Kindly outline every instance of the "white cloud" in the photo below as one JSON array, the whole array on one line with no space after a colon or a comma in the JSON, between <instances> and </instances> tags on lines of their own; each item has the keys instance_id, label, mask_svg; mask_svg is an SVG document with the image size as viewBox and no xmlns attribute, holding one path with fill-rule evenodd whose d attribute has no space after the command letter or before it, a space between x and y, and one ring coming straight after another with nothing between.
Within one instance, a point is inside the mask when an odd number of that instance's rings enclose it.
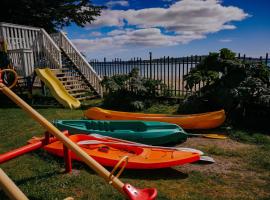
<instances>
[{"instance_id":1,"label":"white cloud","mask_svg":"<svg viewBox=\"0 0 270 200\"><path fill-rule=\"evenodd\" d=\"M119 18L120 13L124 12L126 11L122 11L118 10L117 11L113 10L103 10L101 16L97 17L95 21L94 20L91 24L87 24L85 25L86 29L89 29L102 27L106 26L111 27L115 26L119 27L124 26L124 19L120 17Z\"/></svg>"},{"instance_id":2,"label":"white cloud","mask_svg":"<svg viewBox=\"0 0 270 200\"><path fill-rule=\"evenodd\" d=\"M118 30L114 30L108 33L109 36L121 35L125 34L128 30L127 29L123 30L122 28L122 30L120 29Z\"/></svg>"},{"instance_id":3,"label":"white cloud","mask_svg":"<svg viewBox=\"0 0 270 200\"><path fill-rule=\"evenodd\" d=\"M156 28L149 28L149 29L127 30L118 31L114 31L110 32L108 37L95 39L75 39L71 41L74 42L74 43L80 50L88 52L89 51L95 51L99 49L116 48L117 48L121 47L125 45L132 46L153 46L168 45L172 45L174 44L173 37L161 34L160 30Z\"/></svg>"},{"instance_id":4,"label":"white cloud","mask_svg":"<svg viewBox=\"0 0 270 200\"><path fill-rule=\"evenodd\" d=\"M130 25L134 25L141 28L162 27L166 29L180 34L184 32L188 31L192 33L200 33L205 34L219 31L225 29L232 29L236 27L227 23L234 21L239 21L245 19L248 15L241 9L236 7L230 6L226 7L221 5L218 0L183 0L177 2L173 4L168 8L151 8L136 10L130 9L126 11L120 10L104 10L101 16L94 21L93 25L88 25L88 27L95 26L117 26L121 27L125 25L124 20Z\"/></svg>"},{"instance_id":5,"label":"white cloud","mask_svg":"<svg viewBox=\"0 0 270 200\"><path fill-rule=\"evenodd\" d=\"M227 43L232 41L232 39L226 38L222 39L220 39L219 42Z\"/></svg>"},{"instance_id":6,"label":"white cloud","mask_svg":"<svg viewBox=\"0 0 270 200\"><path fill-rule=\"evenodd\" d=\"M97 31L94 31L89 34L91 36L98 37L102 35L102 33Z\"/></svg>"},{"instance_id":7,"label":"white cloud","mask_svg":"<svg viewBox=\"0 0 270 200\"><path fill-rule=\"evenodd\" d=\"M132 9L126 10L104 10L101 16L91 24L87 25L88 29L103 27L115 27L116 29L108 33L106 37L100 38L93 40L83 40L81 39L73 40L78 47L88 52L110 48L124 48L130 46L169 46L187 43L193 40L205 38L210 33L214 33L223 30L229 30L234 29L237 27L231 23L234 21L240 21L250 16L240 8L232 6L223 6L219 0L183 0L176 2L167 8L149 8L136 10ZM127 29L127 26L137 27L133 29Z\"/></svg>"},{"instance_id":8,"label":"white cloud","mask_svg":"<svg viewBox=\"0 0 270 200\"><path fill-rule=\"evenodd\" d=\"M113 0L111 2L110 0L107 4L106 2L106 6L110 8L115 6L118 5L125 7L129 6L129 2L126 0L115 0L117 1Z\"/></svg>"}]
</instances>

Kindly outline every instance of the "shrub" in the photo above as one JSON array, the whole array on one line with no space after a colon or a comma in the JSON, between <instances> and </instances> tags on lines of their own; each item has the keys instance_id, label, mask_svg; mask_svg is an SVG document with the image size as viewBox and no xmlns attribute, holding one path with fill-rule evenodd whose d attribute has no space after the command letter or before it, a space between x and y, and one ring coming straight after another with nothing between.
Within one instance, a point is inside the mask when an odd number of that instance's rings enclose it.
<instances>
[{"instance_id":1,"label":"shrub","mask_svg":"<svg viewBox=\"0 0 270 200\"><path fill-rule=\"evenodd\" d=\"M187 74L183 79L187 81L186 88L191 89L197 84L204 81L205 85L197 92L188 97L179 107L178 112L186 113L210 111L224 108L226 110L228 119L232 122L258 126L267 125L266 120L270 118L270 71L268 67L261 62L257 62L253 61L247 62L236 58L234 53L227 49L221 49L219 53L211 53L200 63ZM260 119L261 124L254 123Z\"/></svg>"},{"instance_id":2,"label":"shrub","mask_svg":"<svg viewBox=\"0 0 270 200\"><path fill-rule=\"evenodd\" d=\"M156 80L144 78L139 76L139 69L134 67L128 75L125 74L121 75L115 75L111 77L107 77L105 76L101 83L105 87L107 91L104 100L104 106L107 107L123 110L141 110L151 106L153 102L155 97L165 94L168 94L167 86L160 80Z\"/></svg>"}]
</instances>

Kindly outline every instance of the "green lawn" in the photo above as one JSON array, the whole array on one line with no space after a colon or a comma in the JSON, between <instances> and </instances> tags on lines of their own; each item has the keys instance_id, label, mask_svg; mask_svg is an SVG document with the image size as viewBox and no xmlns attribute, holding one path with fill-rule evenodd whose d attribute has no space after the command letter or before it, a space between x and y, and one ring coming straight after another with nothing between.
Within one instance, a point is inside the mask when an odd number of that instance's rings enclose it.
<instances>
[{"instance_id":1,"label":"green lawn","mask_svg":"<svg viewBox=\"0 0 270 200\"><path fill-rule=\"evenodd\" d=\"M232 139L222 140L213 140L202 138L192 138L180 146L195 147L205 152L216 160L216 163L211 165L203 165L193 164L166 169L158 170L126 170L122 175L121 180L132 184L137 187L143 188L148 187L156 187L158 190L158 199L165 199L209 200L214 199L222 200L241 199L250 200L255 199L262 200L270 199L270 137L258 133L251 135L244 131L230 130ZM63 159L54 157L41 150L37 150L10 161L0 166L29 198L35 200L42 199L51 200L62 199L71 196L77 199L110 199L114 200L123 198L120 194L84 164L77 162L73 162L73 172L70 174L64 174L64 164ZM27 140L34 136L43 135L44 129L26 115L21 109L15 107L13 108L0 108L0 153L19 147L26 144ZM37 109L43 115L49 120L58 119L77 119L83 117L83 110L77 110L74 111L60 108ZM166 112L173 113L177 108L177 106L156 105L145 112ZM0 200L8 199L0 188Z\"/></svg>"}]
</instances>

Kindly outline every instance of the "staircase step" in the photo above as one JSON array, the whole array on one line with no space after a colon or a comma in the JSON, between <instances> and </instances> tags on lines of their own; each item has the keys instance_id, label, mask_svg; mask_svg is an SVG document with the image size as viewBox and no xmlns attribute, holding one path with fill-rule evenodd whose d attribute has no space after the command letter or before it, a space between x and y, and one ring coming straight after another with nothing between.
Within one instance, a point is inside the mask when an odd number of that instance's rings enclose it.
<instances>
[{"instance_id":1,"label":"staircase step","mask_svg":"<svg viewBox=\"0 0 270 200\"><path fill-rule=\"evenodd\" d=\"M79 86L86 85L84 83L82 84L76 84L64 85L66 87L70 87Z\"/></svg>"},{"instance_id":2,"label":"staircase step","mask_svg":"<svg viewBox=\"0 0 270 200\"><path fill-rule=\"evenodd\" d=\"M59 73L55 74L58 79L65 79L66 77L73 78L82 78L76 73L72 73L74 72L70 73Z\"/></svg>"},{"instance_id":3,"label":"staircase step","mask_svg":"<svg viewBox=\"0 0 270 200\"><path fill-rule=\"evenodd\" d=\"M61 83L65 85L65 84L72 83L76 83L85 84L81 82L83 81L77 80L67 80L65 81L61 81Z\"/></svg>"},{"instance_id":4,"label":"staircase step","mask_svg":"<svg viewBox=\"0 0 270 200\"><path fill-rule=\"evenodd\" d=\"M63 77L58 77L59 80L66 79L79 78L77 79L81 80L81 77L79 76L61 76Z\"/></svg>"},{"instance_id":5,"label":"staircase step","mask_svg":"<svg viewBox=\"0 0 270 200\"><path fill-rule=\"evenodd\" d=\"M79 66L76 65L77 61L72 59L65 51L65 50L61 49L62 64L63 68L56 70L55 71L57 77L62 83L70 94L75 97L78 97L79 100L82 100L95 98L98 96L91 96L95 94L97 90L95 89L94 84L92 85L89 80L93 77L88 78L90 79L85 80L85 78L81 73Z\"/></svg>"},{"instance_id":6,"label":"staircase step","mask_svg":"<svg viewBox=\"0 0 270 200\"><path fill-rule=\"evenodd\" d=\"M96 95L92 95L94 96L88 96L76 98L77 99L80 101L82 100L86 100L93 99L99 97Z\"/></svg>"},{"instance_id":7,"label":"staircase step","mask_svg":"<svg viewBox=\"0 0 270 200\"><path fill-rule=\"evenodd\" d=\"M84 95L85 97L86 93L87 92L81 92L77 93L72 93L71 96L75 97L79 96L83 96Z\"/></svg>"},{"instance_id":8,"label":"staircase step","mask_svg":"<svg viewBox=\"0 0 270 200\"><path fill-rule=\"evenodd\" d=\"M58 77L59 76L65 76L67 74L63 73L58 72L60 73L56 73L54 74Z\"/></svg>"},{"instance_id":9,"label":"staircase step","mask_svg":"<svg viewBox=\"0 0 270 200\"><path fill-rule=\"evenodd\" d=\"M67 89L68 92L71 93L79 91L87 91L87 88L75 88L73 89Z\"/></svg>"},{"instance_id":10,"label":"staircase step","mask_svg":"<svg viewBox=\"0 0 270 200\"><path fill-rule=\"evenodd\" d=\"M73 68L69 68L65 67L67 68L63 67L65 68L52 69L50 70L53 71L67 71L76 70Z\"/></svg>"}]
</instances>

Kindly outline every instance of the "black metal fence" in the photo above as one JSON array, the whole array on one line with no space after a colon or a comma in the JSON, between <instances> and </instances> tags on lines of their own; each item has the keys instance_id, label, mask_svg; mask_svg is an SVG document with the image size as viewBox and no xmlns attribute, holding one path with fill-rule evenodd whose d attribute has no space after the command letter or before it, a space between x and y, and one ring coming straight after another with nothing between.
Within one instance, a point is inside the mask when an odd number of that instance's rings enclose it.
<instances>
[{"instance_id":1,"label":"black metal fence","mask_svg":"<svg viewBox=\"0 0 270 200\"><path fill-rule=\"evenodd\" d=\"M116 58L111 61L107 61L105 57L103 61L91 60L90 63L98 74L102 78L106 76L110 77L116 74L127 74L134 68L138 68L140 76L151 79L160 80L168 86L170 93L174 96L179 96L184 95L191 92L185 88L186 83L183 78L186 74L200 62L206 56L199 56L197 55L193 56L181 57L177 58L169 57L164 57L156 59L152 59L152 54L150 51L149 55L149 59L134 58L127 61L124 61L118 58ZM243 60L263 62L270 66L270 60L268 57L268 53L266 53L266 56L257 58L247 57L246 55L240 56L242 55L238 54L238 58ZM191 91L196 91L202 87L204 83L200 83Z\"/></svg>"}]
</instances>

